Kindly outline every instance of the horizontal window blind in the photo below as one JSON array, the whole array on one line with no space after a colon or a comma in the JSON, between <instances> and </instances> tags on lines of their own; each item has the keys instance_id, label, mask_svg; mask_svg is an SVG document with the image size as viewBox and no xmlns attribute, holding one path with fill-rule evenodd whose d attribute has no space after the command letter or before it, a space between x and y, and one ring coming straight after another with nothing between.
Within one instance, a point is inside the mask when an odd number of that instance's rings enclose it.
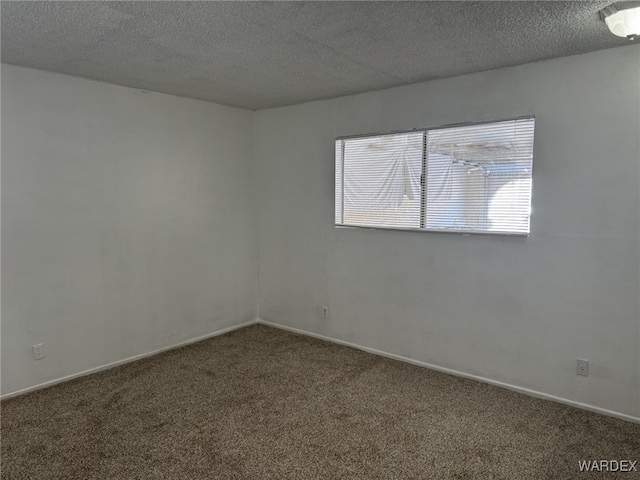
<instances>
[{"instance_id":1,"label":"horizontal window blind","mask_svg":"<svg viewBox=\"0 0 640 480\"><path fill-rule=\"evenodd\" d=\"M341 139L336 140L335 225L441 231L528 234L530 229L530 205L532 181L533 143L535 119L528 118L491 123Z\"/></svg>"}]
</instances>

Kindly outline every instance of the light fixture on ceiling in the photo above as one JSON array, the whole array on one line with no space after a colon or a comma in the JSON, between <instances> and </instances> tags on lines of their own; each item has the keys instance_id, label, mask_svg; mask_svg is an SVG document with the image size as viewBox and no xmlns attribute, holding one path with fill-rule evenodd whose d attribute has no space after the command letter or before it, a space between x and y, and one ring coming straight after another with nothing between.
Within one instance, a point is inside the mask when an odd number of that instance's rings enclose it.
<instances>
[{"instance_id":1,"label":"light fixture on ceiling","mask_svg":"<svg viewBox=\"0 0 640 480\"><path fill-rule=\"evenodd\" d=\"M611 5L600 11L601 19L605 22L612 33L617 36L627 38L634 41L640 34L640 1L623 1Z\"/></svg>"}]
</instances>

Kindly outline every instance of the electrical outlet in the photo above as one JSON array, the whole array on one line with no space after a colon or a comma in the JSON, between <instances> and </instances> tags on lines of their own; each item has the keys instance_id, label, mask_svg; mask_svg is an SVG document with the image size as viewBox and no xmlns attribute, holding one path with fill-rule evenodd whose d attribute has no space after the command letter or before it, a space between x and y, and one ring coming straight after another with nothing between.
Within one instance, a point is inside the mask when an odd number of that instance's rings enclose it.
<instances>
[{"instance_id":1,"label":"electrical outlet","mask_svg":"<svg viewBox=\"0 0 640 480\"><path fill-rule=\"evenodd\" d=\"M34 360L38 360L44 358L44 348L42 343L35 345L33 345L33 356Z\"/></svg>"},{"instance_id":2,"label":"electrical outlet","mask_svg":"<svg viewBox=\"0 0 640 480\"><path fill-rule=\"evenodd\" d=\"M329 310L328 306L322 306L322 310L321 314L323 319L328 319L329 317Z\"/></svg>"},{"instance_id":3,"label":"electrical outlet","mask_svg":"<svg viewBox=\"0 0 640 480\"><path fill-rule=\"evenodd\" d=\"M577 375L583 376L587 377L589 374L589 361L584 359L577 359L577 363L576 370Z\"/></svg>"}]
</instances>

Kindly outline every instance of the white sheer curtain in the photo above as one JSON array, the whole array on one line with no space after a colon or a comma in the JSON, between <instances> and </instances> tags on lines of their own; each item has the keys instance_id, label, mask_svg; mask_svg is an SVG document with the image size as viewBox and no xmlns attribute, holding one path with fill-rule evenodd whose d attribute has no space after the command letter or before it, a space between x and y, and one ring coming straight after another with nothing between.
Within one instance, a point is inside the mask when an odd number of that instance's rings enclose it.
<instances>
[{"instance_id":1,"label":"white sheer curtain","mask_svg":"<svg viewBox=\"0 0 640 480\"><path fill-rule=\"evenodd\" d=\"M398 207L403 204L405 195L408 199L417 199L420 195L420 180L422 165L422 133L416 134L402 134L353 139L345 141L345 156L351 160L344 167L343 185L345 211L360 212L369 212L391 207ZM356 161L359 159L366 159L366 161Z\"/></svg>"},{"instance_id":2,"label":"white sheer curtain","mask_svg":"<svg viewBox=\"0 0 640 480\"><path fill-rule=\"evenodd\" d=\"M343 190L342 206L345 224L418 228L420 224L421 180L423 148L423 132L407 133L344 140L344 155L349 161L336 167L343 168L340 185Z\"/></svg>"}]
</instances>

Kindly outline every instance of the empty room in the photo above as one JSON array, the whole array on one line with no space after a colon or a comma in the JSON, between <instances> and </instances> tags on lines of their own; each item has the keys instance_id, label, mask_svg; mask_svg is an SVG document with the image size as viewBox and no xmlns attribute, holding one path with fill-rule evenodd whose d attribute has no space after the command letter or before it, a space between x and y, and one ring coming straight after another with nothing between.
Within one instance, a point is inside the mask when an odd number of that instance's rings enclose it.
<instances>
[{"instance_id":1,"label":"empty room","mask_svg":"<svg viewBox=\"0 0 640 480\"><path fill-rule=\"evenodd\" d=\"M640 477L640 1L255 2L127 1L1 1L1 332L0 475L1 479L600 479Z\"/></svg>"}]
</instances>

